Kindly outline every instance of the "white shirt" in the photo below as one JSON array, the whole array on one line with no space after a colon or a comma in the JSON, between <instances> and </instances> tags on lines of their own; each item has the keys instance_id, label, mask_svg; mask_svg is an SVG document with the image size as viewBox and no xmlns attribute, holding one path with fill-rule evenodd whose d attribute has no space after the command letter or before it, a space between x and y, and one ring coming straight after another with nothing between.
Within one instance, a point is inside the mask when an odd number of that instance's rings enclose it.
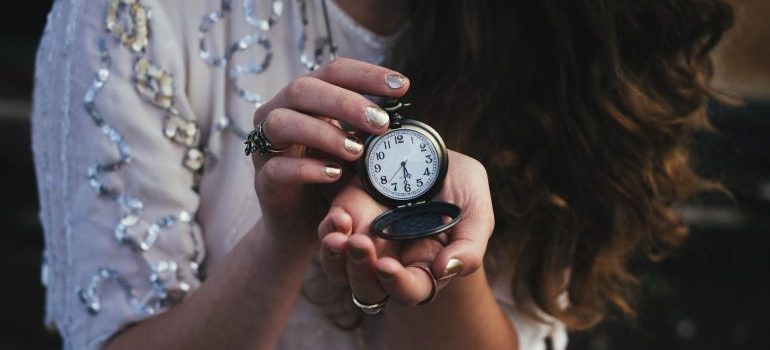
<instances>
[{"instance_id":1,"label":"white shirt","mask_svg":"<svg viewBox=\"0 0 770 350\"><path fill-rule=\"evenodd\" d=\"M214 268L261 216L253 184L254 171L250 158L243 155L243 136L251 126L252 114L261 101L267 101L291 80L308 72L316 41L326 36L319 0L306 0L307 26L302 26L302 1L237 1L133 0L105 1L59 0L53 5L38 53L33 118L33 143L41 206L41 217L46 237L42 278L47 287L47 322L62 334L65 349L96 349L122 328L166 309L199 287L204 271ZM365 347L360 331L341 331L324 316L320 306L300 296L276 349L353 349ZM328 4L332 33L340 55L377 64L387 64L397 37L381 37L360 26L330 0ZM518 330L521 349L544 349L544 337L551 335L556 349L566 348L566 331L557 321L552 325L535 322L517 309L511 299L506 280L492 286L502 306ZM307 273L306 287L319 283L320 270L314 264ZM201 177L193 175L201 153L206 157ZM297 40L306 28L306 47L302 51ZM271 10L276 14L274 21L266 21Z\"/></svg>"}]
</instances>

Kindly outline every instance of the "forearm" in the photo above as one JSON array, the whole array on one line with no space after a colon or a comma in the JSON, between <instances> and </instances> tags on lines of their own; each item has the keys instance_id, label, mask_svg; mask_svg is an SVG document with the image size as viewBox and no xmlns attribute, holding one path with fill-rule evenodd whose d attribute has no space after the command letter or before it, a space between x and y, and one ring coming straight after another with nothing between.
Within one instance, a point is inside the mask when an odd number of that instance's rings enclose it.
<instances>
[{"instance_id":1,"label":"forearm","mask_svg":"<svg viewBox=\"0 0 770 350\"><path fill-rule=\"evenodd\" d=\"M389 305L384 314L382 319L377 322L378 328L374 340L381 349L462 349L518 349L516 332L510 321L498 305L487 282L483 269L463 278L456 278L451 284L441 291L433 303L429 305L412 307L393 304Z\"/></svg>"},{"instance_id":2,"label":"forearm","mask_svg":"<svg viewBox=\"0 0 770 350\"><path fill-rule=\"evenodd\" d=\"M209 275L204 284L181 303L153 318L142 322L122 332L108 344L107 349L265 349L271 348L280 335L297 296L304 272L317 248L315 243L288 246L268 234L263 234L261 220L238 244Z\"/></svg>"}]
</instances>

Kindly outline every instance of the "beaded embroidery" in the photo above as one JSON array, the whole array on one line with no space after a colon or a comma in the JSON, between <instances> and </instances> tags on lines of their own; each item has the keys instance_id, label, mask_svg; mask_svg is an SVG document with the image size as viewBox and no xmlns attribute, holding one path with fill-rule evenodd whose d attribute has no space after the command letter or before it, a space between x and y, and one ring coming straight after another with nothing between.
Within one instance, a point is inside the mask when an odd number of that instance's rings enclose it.
<instances>
[{"instance_id":1,"label":"beaded embroidery","mask_svg":"<svg viewBox=\"0 0 770 350\"><path fill-rule=\"evenodd\" d=\"M155 261L145 254L151 250L161 230L170 229L178 223L187 225L189 235L193 245L193 251L190 257L189 268L196 276L203 257L202 246L193 229L192 216L186 211L164 216L155 222L147 222L141 218L144 205L141 201L117 189L106 186L102 180L103 175L117 171L130 162L132 152L121 134L104 120L96 107L95 102L99 92L109 79L112 62L104 40L100 39L97 43L100 54L100 67L93 82L86 92L83 102L86 112L109 140L118 149L119 159L112 161L93 165L88 168L87 176L90 186L101 196L113 200L119 205L120 219L113 232L117 241L130 247L135 251L142 254L151 272L148 280L152 287L151 295L139 298L129 282L118 271L102 267L94 274L88 287L78 289L79 298L89 313L96 314L101 310L101 304L98 292L101 286L108 281L114 281L123 291L130 307L139 315L152 314L166 306L169 298L169 290L167 286L172 282L181 293L186 293L191 287L185 280L178 262L161 260ZM164 73L148 65L142 64L142 71L152 78L144 81L155 81L147 91L152 92L153 101L166 101L163 97L174 93L157 95L158 91L163 92ZM184 121L173 119L176 124L184 127L181 133L169 136L169 128L163 130L167 137L184 144L192 142L197 134L197 127L192 127ZM159 88L155 88L155 83L161 84ZM166 110L173 111L170 104ZM202 164L202 158L196 160ZM138 81L145 78L137 77Z\"/></svg>"},{"instance_id":2,"label":"beaded embroidery","mask_svg":"<svg viewBox=\"0 0 770 350\"><path fill-rule=\"evenodd\" d=\"M107 30L120 40L125 47L135 52L144 52L148 42L149 30L148 22L150 18L150 12L136 0L110 0L107 11L105 22Z\"/></svg>"},{"instance_id":3,"label":"beaded embroidery","mask_svg":"<svg viewBox=\"0 0 770 350\"><path fill-rule=\"evenodd\" d=\"M154 314L168 304L171 292L168 286L174 284L174 290L184 294L191 288L184 280L183 268L178 262L163 260L153 261L148 254L163 230L169 230L176 225L188 225L193 248L188 267L197 276L203 257L203 247L193 229L192 215L185 211L164 216L152 223L142 219L144 202L118 189L107 186L102 179L107 174L117 172L131 161L132 152L122 135L102 118L95 104L99 92L109 79L111 60L105 40L101 38L98 43L100 55L100 67L93 82L86 92L83 102L86 112L118 151L118 159L89 166L87 176L90 186L101 196L115 201L119 205L120 218L114 230L116 240L142 255L151 271L148 280L153 289L147 293L139 293L119 271L105 267L98 268L87 287L78 289L78 297L90 314L97 314L102 308L99 291L106 282L113 282L122 290L129 306L139 315ZM199 173L212 157L200 149L200 130L195 122L184 117L174 106L174 87L172 74L153 63L145 56L149 42L151 11L136 0L109 0L105 23L107 31L124 47L137 56L133 69L133 83L138 94L165 113L162 134L170 140L187 148L182 164L195 173ZM199 42L200 56L209 66L225 69L231 87L239 98L257 107L263 103L261 95L239 87L238 80L242 74L260 74L269 68L273 54L272 47L266 34L282 16L284 1L271 0L269 13L265 18L258 17L254 0L243 0L245 20L254 30L233 43L219 56L209 51L206 44L206 35L215 24L228 18L231 13L232 0L221 0L220 9L205 15L199 27ZM337 53L328 36L315 38L312 54L307 51L307 27L309 23L305 0L296 0L300 8L302 31L296 42L301 52L300 61L309 71L320 67L325 51L331 58ZM233 123L229 114L213 122L212 132L231 130L238 138L245 139L248 133ZM239 64L232 63L233 56L252 48L258 49L261 53L259 61Z\"/></svg>"}]
</instances>

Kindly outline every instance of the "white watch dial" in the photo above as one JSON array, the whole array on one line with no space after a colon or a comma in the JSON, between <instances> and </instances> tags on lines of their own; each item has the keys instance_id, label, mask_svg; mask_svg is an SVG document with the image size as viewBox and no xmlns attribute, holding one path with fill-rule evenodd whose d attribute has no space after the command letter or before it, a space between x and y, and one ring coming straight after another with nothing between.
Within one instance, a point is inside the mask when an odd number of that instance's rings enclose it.
<instances>
[{"instance_id":1,"label":"white watch dial","mask_svg":"<svg viewBox=\"0 0 770 350\"><path fill-rule=\"evenodd\" d=\"M403 127L388 132L373 142L368 149L366 168L367 167L369 179L375 189L387 197L398 200L409 200L419 197L433 187L439 175L440 167L439 151L429 137L411 128Z\"/></svg>"}]
</instances>

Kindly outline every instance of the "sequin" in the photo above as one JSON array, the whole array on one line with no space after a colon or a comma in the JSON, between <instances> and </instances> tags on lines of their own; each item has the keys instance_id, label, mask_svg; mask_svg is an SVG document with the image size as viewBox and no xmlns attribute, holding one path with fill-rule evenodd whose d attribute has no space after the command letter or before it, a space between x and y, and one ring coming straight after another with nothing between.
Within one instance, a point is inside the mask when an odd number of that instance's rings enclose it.
<instances>
[{"instance_id":1,"label":"sequin","mask_svg":"<svg viewBox=\"0 0 770 350\"><path fill-rule=\"evenodd\" d=\"M199 171L203 167L205 158L204 154L200 149L196 148L189 148L186 153L184 160L184 164L189 170L194 171Z\"/></svg>"},{"instance_id":2,"label":"sequin","mask_svg":"<svg viewBox=\"0 0 770 350\"><path fill-rule=\"evenodd\" d=\"M315 39L314 46L312 54L309 54L307 50L308 33L307 28L309 24L306 0L298 0L300 12L302 28L301 32L297 40L297 45L300 52L300 62L310 71L317 70L324 61L322 56L328 55L326 62L330 61L336 57L337 51L330 38L330 33L327 33L327 36L320 36Z\"/></svg>"},{"instance_id":3,"label":"sequin","mask_svg":"<svg viewBox=\"0 0 770 350\"><path fill-rule=\"evenodd\" d=\"M109 281L114 281L123 292L128 304L136 315L150 315L156 312L158 304L143 304L136 295L134 289L131 285L118 271L107 268L99 268L96 273L92 276L91 280L87 288L79 288L77 293L81 302L85 305L88 312L92 314L97 314L101 309L101 301L99 297L99 290L103 284Z\"/></svg>"},{"instance_id":4,"label":"sequin","mask_svg":"<svg viewBox=\"0 0 770 350\"><path fill-rule=\"evenodd\" d=\"M238 96L251 103L257 108L262 104L262 97L258 94L254 93L242 88L238 84L238 77L242 74L246 73L253 74L259 74L265 71L268 67L272 58L271 45L268 39L258 34L252 34L241 39L233 45L231 52L243 51L252 46L256 45L263 48L264 54L262 61L259 63L250 63L235 65L230 69L229 79Z\"/></svg>"},{"instance_id":5,"label":"sequin","mask_svg":"<svg viewBox=\"0 0 770 350\"><path fill-rule=\"evenodd\" d=\"M203 18L199 28L199 41L200 57L208 64L217 67L224 67L227 63L227 57L218 57L207 49L206 40L206 35L216 23L222 20L230 13L231 7L231 0L222 0L220 9L212 12Z\"/></svg>"},{"instance_id":6,"label":"sequin","mask_svg":"<svg viewBox=\"0 0 770 350\"><path fill-rule=\"evenodd\" d=\"M171 74L164 70L154 65L145 57L141 57L134 65L135 81L135 87L138 93L149 101L162 108L166 109L171 108L173 104L174 92L172 78Z\"/></svg>"},{"instance_id":7,"label":"sequin","mask_svg":"<svg viewBox=\"0 0 770 350\"><path fill-rule=\"evenodd\" d=\"M171 229L178 222L185 223L193 248L188 266L194 275L200 275L198 268L203 258L202 243L193 228L192 216L186 211L164 216L154 222L147 222L142 217L144 206L142 201L119 190L105 185L101 178L107 174L118 171L131 161L132 153L122 134L103 119L97 107L96 99L110 77L111 59L104 40L100 39L97 43L100 54L100 67L93 82L84 95L83 105L87 113L108 140L116 146L119 156L117 160L94 164L88 167L86 174L89 185L101 196L115 201L119 208L119 219L114 230L116 240L140 253L147 263L151 271L148 279L152 287L151 295L137 297L133 288L119 272L113 269L102 267L94 274L88 287L78 289L78 296L90 314L97 314L102 307L98 292L102 284L113 280L124 292L128 305L139 315L152 314L167 304L169 293L167 285L171 284L183 294L190 289L190 284L185 281L177 262L165 262L167 268L158 270L157 265L146 253L150 251L163 231ZM147 87L152 94L152 101L163 101L168 96L173 96L169 75L168 83L163 77L165 73L146 62L139 64L140 75L136 81L148 76L143 87ZM197 142L197 127L180 118L174 122L179 126L173 137L187 144L191 137ZM172 99L166 99L170 101L164 109L173 115L178 113L173 106ZM195 159L202 164L202 156ZM162 98L155 98L159 92ZM170 275L167 270L174 270Z\"/></svg>"},{"instance_id":8,"label":"sequin","mask_svg":"<svg viewBox=\"0 0 770 350\"><path fill-rule=\"evenodd\" d=\"M163 129L163 134L173 141L189 148L196 148L199 141L199 131L196 123L182 117L174 106L174 89L172 75L168 72L153 64L145 57L140 57L134 65L135 81L135 88L140 95L155 105L165 110L167 114ZM203 153L191 161L189 151L185 158L184 162L188 169L196 171L202 167L205 157Z\"/></svg>"},{"instance_id":9,"label":"sequin","mask_svg":"<svg viewBox=\"0 0 770 350\"><path fill-rule=\"evenodd\" d=\"M111 65L111 59L107 51L105 40L99 40L97 43L100 53L100 67L93 82L86 92L83 102L85 110L94 122L108 138L111 142L117 146L119 157L120 158L113 162L93 165L88 168L87 175L89 185L99 193L110 198L117 198L118 190L104 186L100 178L104 173L115 171L130 160L131 150L125 142L121 134L106 123L102 117L95 104L95 100L99 92L109 78L109 69Z\"/></svg>"},{"instance_id":10,"label":"sequin","mask_svg":"<svg viewBox=\"0 0 770 350\"><path fill-rule=\"evenodd\" d=\"M283 0L275 0L271 1L271 12L267 19L256 18L254 0L244 0L245 20L257 30L257 32L245 35L231 45L221 56L217 56L207 49L206 40L207 34L215 24L227 18L231 12L231 0L222 0L220 9L212 12L203 18L199 28L199 41L200 57L208 64L214 67L226 68L231 62L234 55L255 46L261 47L263 52L260 62L251 62L234 65L229 69L229 80L237 96L258 108L262 103L262 96L239 86L238 77L243 74L261 74L268 68L272 58L272 49L269 39L264 35L278 19L283 11Z\"/></svg>"},{"instance_id":11,"label":"sequin","mask_svg":"<svg viewBox=\"0 0 770 350\"><path fill-rule=\"evenodd\" d=\"M135 52L143 52L148 44L149 30L148 22L150 17L150 11L139 3L139 0L110 0L105 21L107 31L120 40L125 47Z\"/></svg>"},{"instance_id":12,"label":"sequin","mask_svg":"<svg viewBox=\"0 0 770 350\"><path fill-rule=\"evenodd\" d=\"M198 143L199 131L197 124L195 122L186 120L174 114L170 114L166 118L163 131L165 136L173 141L185 146L190 147Z\"/></svg>"},{"instance_id":13,"label":"sequin","mask_svg":"<svg viewBox=\"0 0 770 350\"><path fill-rule=\"evenodd\" d=\"M277 21L283 12L283 0L272 0L270 4L271 11L266 19L259 18L256 13L256 7L253 0L244 0L243 6L244 8L246 22L257 30L268 31Z\"/></svg>"}]
</instances>

